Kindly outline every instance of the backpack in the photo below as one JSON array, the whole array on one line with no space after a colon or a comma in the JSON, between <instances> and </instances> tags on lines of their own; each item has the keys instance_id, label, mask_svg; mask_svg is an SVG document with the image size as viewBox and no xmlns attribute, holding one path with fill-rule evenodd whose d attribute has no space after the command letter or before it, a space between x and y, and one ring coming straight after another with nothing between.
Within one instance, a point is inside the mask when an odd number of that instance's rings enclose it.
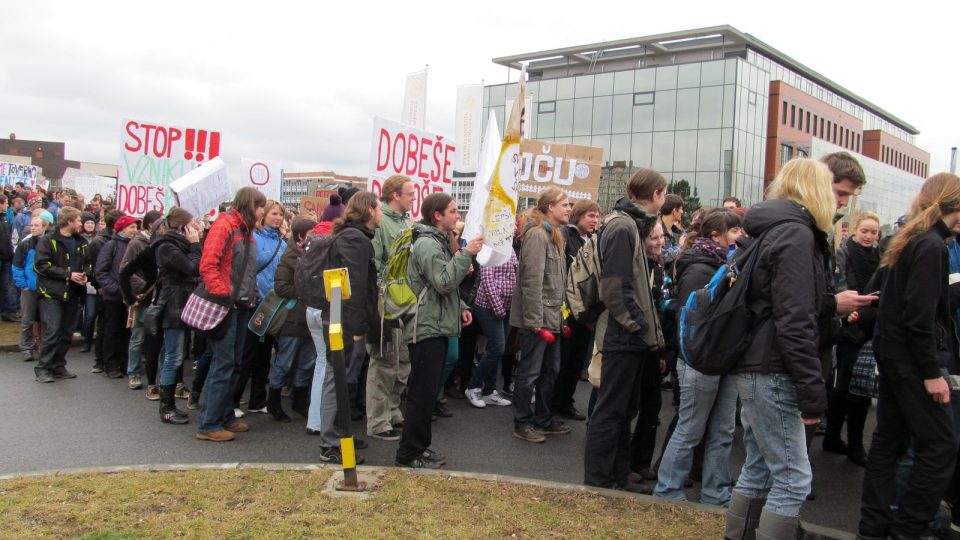
<instances>
[{"instance_id":1,"label":"backpack","mask_svg":"<svg viewBox=\"0 0 960 540\"><path fill-rule=\"evenodd\" d=\"M401 321L405 322L415 316L420 302L428 287L424 287L419 296L410 288L407 272L412 248L419 236L412 227L401 232L393 241L384 271L378 302L378 310L383 320L388 321Z\"/></svg>"},{"instance_id":2,"label":"backpack","mask_svg":"<svg viewBox=\"0 0 960 540\"><path fill-rule=\"evenodd\" d=\"M681 356L686 364L704 375L723 375L729 372L742 357L750 345L756 323L769 314L769 307L756 314L749 305L747 298L753 269L759 257L759 248L766 233L776 228L777 222L765 231L729 263L718 268L708 284L701 289L691 292L680 312L678 324L678 338Z\"/></svg>"},{"instance_id":3,"label":"backpack","mask_svg":"<svg viewBox=\"0 0 960 540\"><path fill-rule=\"evenodd\" d=\"M308 237L303 246L301 255L298 259L294 275L294 285L297 298L309 307L317 309L324 309L328 304L325 294L323 271L328 269L333 244L335 237L331 235L323 235L311 233Z\"/></svg>"},{"instance_id":4,"label":"backpack","mask_svg":"<svg viewBox=\"0 0 960 540\"><path fill-rule=\"evenodd\" d=\"M600 298L600 278L602 267L602 261L600 251L600 240L603 226L596 233L588 238L573 258L569 266L566 284L566 305L574 318L579 322L585 324L595 323L606 308ZM604 227L611 220L623 214L616 212L604 222Z\"/></svg>"}]
</instances>

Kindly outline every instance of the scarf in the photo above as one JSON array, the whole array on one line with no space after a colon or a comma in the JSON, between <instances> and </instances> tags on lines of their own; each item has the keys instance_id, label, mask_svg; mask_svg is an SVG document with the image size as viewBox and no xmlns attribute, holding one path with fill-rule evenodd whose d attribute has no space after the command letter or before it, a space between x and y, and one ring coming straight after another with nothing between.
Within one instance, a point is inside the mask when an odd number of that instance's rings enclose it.
<instances>
[{"instance_id":1,"label":"scarf","mask_svg":"<svg viewBox=\"0 0 960 540\"><path fill-rule=\"evenodd\" d=\"M693 244L689 249L694 252L708 256L717 258L721 263L726 262L728 253L728 248L722 246L708 237L697 237L693 240Z\"/></svg>"}]
</instances>

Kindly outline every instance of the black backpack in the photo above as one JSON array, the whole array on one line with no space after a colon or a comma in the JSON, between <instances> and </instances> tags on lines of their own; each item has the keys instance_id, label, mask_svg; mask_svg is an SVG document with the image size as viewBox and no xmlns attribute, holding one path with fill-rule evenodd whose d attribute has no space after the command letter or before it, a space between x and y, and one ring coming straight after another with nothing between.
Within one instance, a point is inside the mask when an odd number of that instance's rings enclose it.
<instances>
[{"instance_id":1,"label":"black backpack","mask_svg":"<svg viewBox=\"0 0 960 540\"><path fill-rule=\"evenodd\" d=\"M317 309L325 309L328 304L325 294L325 289L323 275L324 270L329 269L329 262L335 235L323 235L311 233L303 245L302 252L297 262L294 278L294 285L297 298L309 307Z\"/></svg>"}]
</instances>

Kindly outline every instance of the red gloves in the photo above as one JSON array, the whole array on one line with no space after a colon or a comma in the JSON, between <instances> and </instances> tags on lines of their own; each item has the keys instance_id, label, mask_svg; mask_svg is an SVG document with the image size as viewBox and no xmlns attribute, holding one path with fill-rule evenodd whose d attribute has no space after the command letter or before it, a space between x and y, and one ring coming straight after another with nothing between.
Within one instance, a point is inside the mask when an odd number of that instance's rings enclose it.
<instances>
[{"instance_id":1,"label":"red gloves","mask_svg":"<svg viewBox=\"0 0 960 540\"><path fill-rule=\"evenodd\" d=\"M540 339L548 345L553 344L556 340L556 335L549 330L544 328L540 328L538 332Z\"/></svg>"},{"instance_id":2,"label":"red gloves","mask_svg":"<svg viewBox=\"0 0 960 540\"><path fill-rule=\"evenodd\" d=\"M561 329L561 333L564 338L567 339L571 338L572 334L572 330L571 327L566 324L563 324Z\"/></svg>"}]
</instances>

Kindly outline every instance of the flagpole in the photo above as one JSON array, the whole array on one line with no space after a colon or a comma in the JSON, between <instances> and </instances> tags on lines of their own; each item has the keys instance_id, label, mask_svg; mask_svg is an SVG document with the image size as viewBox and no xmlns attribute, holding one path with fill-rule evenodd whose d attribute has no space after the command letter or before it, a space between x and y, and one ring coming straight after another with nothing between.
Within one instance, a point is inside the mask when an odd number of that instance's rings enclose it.
<instances>
[{"instance_id":1,"label":"flagpole","mask_svg":"<svg viewBox=\"0 0 960 540\"><path fill-rule=\"evenodd\" d=\"M424 77L424 86L423 93L424 97L423 102L423 109L424 107L423 114L424 118L423 127L425 130L426 126L426 117L427 95L427 85L429 64L425 64Z\"/></svg>"}]
</instances>

